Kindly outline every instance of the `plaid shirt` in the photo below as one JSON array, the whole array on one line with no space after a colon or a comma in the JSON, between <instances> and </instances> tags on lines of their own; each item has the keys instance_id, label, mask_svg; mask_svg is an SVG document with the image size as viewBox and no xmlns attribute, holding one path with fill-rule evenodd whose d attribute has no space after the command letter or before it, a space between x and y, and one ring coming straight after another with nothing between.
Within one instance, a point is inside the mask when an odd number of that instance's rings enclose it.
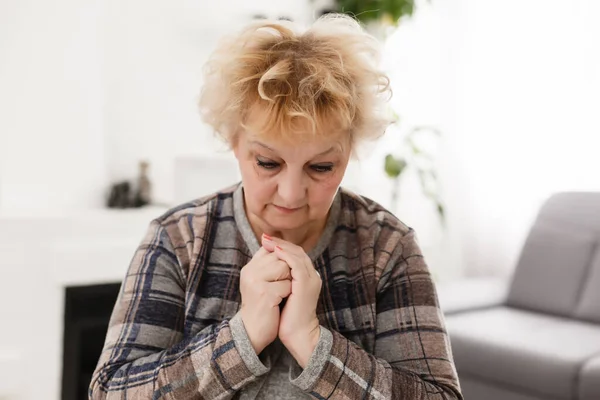
<instances>
[{"instance_id":1,"label":"plaid shirt","mask_svg":"<svg viewBox=\"0 0 600 400\"><path fill-rule=\"evenodd\" d=\"M274 342L258 356L254 353L238 313L241 301L239 288L240 270L260 247L244 213L243 187L239 184L214 195L177 207L151 223L148 232L135 253L125 278L111 318L105 344L89 390L89 399L207 399L260 398L269 396L260 388L274 373L277 362ZM308 254L324 282L316 311L322 328L319 341L304 371L295 363L285 381L277 380L278 386L295 388L287 398L352 399L462 399L449 341L433 282L415 239L414 232L382 207L367 199L340 188L334 200L325 229L319 242Z\"/></svg>"}]
</instances>

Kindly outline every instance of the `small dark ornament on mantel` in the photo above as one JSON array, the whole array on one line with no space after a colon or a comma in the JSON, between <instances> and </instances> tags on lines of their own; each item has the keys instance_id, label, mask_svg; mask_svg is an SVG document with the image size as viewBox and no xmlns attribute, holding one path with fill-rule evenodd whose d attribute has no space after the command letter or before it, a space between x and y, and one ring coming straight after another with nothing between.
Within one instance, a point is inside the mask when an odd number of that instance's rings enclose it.
<instances>
[{"instance_id":1,"label":"small dark ornament on mantel","mask_svg":"<svg viewBox=\"0 0 600 400\"><path fill-rule=\"evenodd\" d=\"M137 189L134 200L133 205L135 207L141 207L147 205L151 203L151 184L147 174L148 169L149 165L147 161L142 161L139 165L139 173L137 185Z\"/></svg>"},{"instance_id":2,"label":"small dark ornament on mantel","mask_svg":"<svg viewBox=\"0 0 600 400\"><path fill-rule=\"evenodd\" d=\"M131 206L130 193L130 183L126 181L122 181L114 184L111 187L110 193L107 206L110 208L127 208Z\"/></svg>"},{"instance_id":3,"label":"small dark ornament on mantel","mask_svg":"<svg viewBox=\"0 0 600 400\"><path fill-rule=\"evenodd\" d=\"M115 183L111 187L107 205L110 208L138 208L152 203L151 194L151 183L148 177L149 162L143 161L139 162L139 175L134 185L135 191L132 188L132 184L128 181L123 181Z\"/></svg>"}]
</instances>

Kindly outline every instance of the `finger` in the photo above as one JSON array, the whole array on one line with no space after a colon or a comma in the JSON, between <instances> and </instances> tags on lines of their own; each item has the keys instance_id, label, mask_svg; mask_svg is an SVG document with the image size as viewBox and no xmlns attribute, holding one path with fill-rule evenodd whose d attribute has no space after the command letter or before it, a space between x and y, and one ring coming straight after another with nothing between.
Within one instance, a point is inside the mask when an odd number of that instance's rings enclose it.
<instances>
[{"instance_id":1,"label":"finger","mask_svg":"<svg viewBox=\"0 0 600 400\"><path fill-rule=\"evenodd\" d=\"M260 247L258 251L254 254L252 258L261 258L271 253L273 251L268 251L270 250L263 248L265 247Z\"/></svg>"},{"instance_id":2,"label":"finger","mask_svg":"<svg viewBox=\"0 0 600 400\"><path fill-rule=\"evenodd\" d=\"M288 279L291 279L291 275L290 268L286 262L282 260L277 259L270 263L264 265L260 270L260 277L265 281L270 282Z\"/></svg>"},{"instance_id":3,"label":"finger","mask_svg":"<svg viewBox=\"0 0 600 400\"><path fill-rule=\"evenodd\" d=\"M269 246L269 250L273 249L272 251L276 253L275 248L278 246L284 251L298 258L298 259L306 269L308 271L306 272L310 277L317 275L320 279L320 274L316 271L310 259L302 247L294 244L283 239L275 237L271 237L267 235L263 234L263 243L265 246Z\"/></svg>"},{"instance_id":4,"label":"finger","mask_svg":"<svg viewBox=\"0 0 600 400\"><path fill-rule=\"evenodd\" d=\"M288 252L297 257L300 261L306 267L307 273L310 277L314 277L316 275L320 276L314 267L310 258L306 253L303 248L292 243L286 241L282 239L276 238L277 242L279 242L276 247L279 246L284 252Z\"/></svg>"},{"instance_id":5,"label":"finger","mask_svg":"<svg viewBox=\"0 0 600 400\"><path fill-rule=\"evenodd\" d=\"M288 252L281 247L276 245L274 254L276 254L281 260L285 261L290 268L291 272L292 278L297 279L305 279L310 277L309 272L302 258L299 257L294 254Z\"/></svg>"},{"instance_id":6,"label":"finger","mask_svg":"<svg viewBox=\"0 0 600 400\"><path fill-rule=\"evenodd\" d=\"M267 289L274 297L278 299L276 305L280 303L282 299L287 298L291 293L291 282L288 280L281 281L271 282L267 284Z\"/></svg>"},{"instance_id":7,"label":"finger","mask_svg":"<svg viewBox=\"0 0 600 400\"><path fill-rule=\"evenodd\" d=\"M280 258L275 254L261 247L254 255L251 262L245 267L251 266L249 270L256 271L261 271L263 268L263 266L272 263L277 262ZM252 272L252 276L259 277L261 276L259 272Z\"/></svg>"},{"instance_id":8,"label":"finger","mask_svg":"<svg viewBox=\"0 0 600 400\"><path fill-rule=\"evenodd\" d=\"M270 237L265 239L265 243L269 242L274 243L273 250L275 246L278 246L289 253L300 257L307 254L302 247L280 238L274 237Z\"/></svg>"},{"instance_id":9,"label":"finger","mask_svg":"<svg viewBox=\"0 0 600 400\"><path fill-rule=\"evenodd\" d=\"M279 258L274 252L270 251L269 250L262 247L261 246L262 251L260 257L255 257L258 261L257 265L265 265L269 263L275 262L280 259Z\"/></svg>"},{"instance_id":10,"label":"finger","mask_svg":"<svg viewBox=\"0 0 600 400\"><path fill-rule=\"evenodd\" d=\"M271 237L264 234L263 235L261 241L262 246L267 250L271 252L273 252L275 248L276 244Z\"/></svg>"}]
</instances>

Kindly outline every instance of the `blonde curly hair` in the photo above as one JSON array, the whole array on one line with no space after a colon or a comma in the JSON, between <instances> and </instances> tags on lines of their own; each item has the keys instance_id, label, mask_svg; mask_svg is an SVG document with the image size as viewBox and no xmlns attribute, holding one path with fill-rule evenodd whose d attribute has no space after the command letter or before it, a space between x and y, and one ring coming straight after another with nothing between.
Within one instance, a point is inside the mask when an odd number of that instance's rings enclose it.
<instances>
[{"instance_id":1,"label":"blonde curly hair","mask_svg":"<svg viewBox=\"0 0 600 400\"><path fill-rule=\"evenodd\" d=\"M343 14L328 14L318 19L307 29L303 30L297 25L288 21L261 21L250 24L238 34L223 39L209 58L204 71L204 83L199 102L202 118L222 138L232 145L241 128L249 129L263 137L274 137L294 142L307 135L323 135L344 134L349 136L352 146L358 140L380 137L390 122L386 115L384 106L391 94L388 77L378 69L380 54L378 41L364 31L357 21ZM261 112L262 118L253 118L257 111Z\"/></svg>"}]
</instances>

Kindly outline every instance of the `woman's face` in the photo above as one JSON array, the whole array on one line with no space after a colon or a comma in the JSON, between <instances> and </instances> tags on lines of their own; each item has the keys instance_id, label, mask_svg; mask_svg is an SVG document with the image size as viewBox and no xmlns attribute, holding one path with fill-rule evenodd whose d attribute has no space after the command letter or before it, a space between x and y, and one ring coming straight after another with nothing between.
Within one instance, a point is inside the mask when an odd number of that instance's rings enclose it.
<instances>
[{"instance_id":1,"label":"woman's face","mask_svg":"<svg viewBox=\"0 0 600 400\"><path fill-rule=\"evenodd\" d=\"M292 144L282 141L262 139L250 132L246 131L239 134L233 148L240 167L244 189L247 213L252 217L260 219L262 223L267 225L273 232L294 230L325 219L345 172L350 156L349 143L340 140L316 137L309 141Z\"/></svg>"}]
</instances>

